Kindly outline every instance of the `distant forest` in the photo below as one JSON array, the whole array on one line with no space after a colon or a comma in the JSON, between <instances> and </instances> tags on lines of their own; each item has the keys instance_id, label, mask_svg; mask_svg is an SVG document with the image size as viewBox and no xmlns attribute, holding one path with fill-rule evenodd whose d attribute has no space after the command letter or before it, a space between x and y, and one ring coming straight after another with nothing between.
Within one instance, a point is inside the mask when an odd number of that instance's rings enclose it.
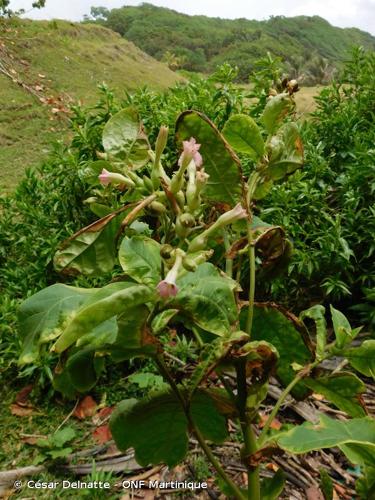
<instances>
[{"instance_id":1,"label":"distant forest","mask_svg":"<svg viewBox=\"0 0 375 500\"><path fill-rule=\"evenodd\" d=\"M190 16L165 8L158 7L145 3L137 7L128 6L111 10L101 7L92 7L90 19L102 24L119 33L152 56L167 63L171 69L181 69L205 73L213 71L217 66L227 62L238 67L240 80L246 80L254 67L254 63L269 52L272 56L281 58L290 77L302 79L305 84L326 83L347 57L350 49L354 44L375 50L375 37L356 28L337 28L318 16L301 16L289 18L281 16L272 17L266 21L259 21L243 19L229 20L199 16Z\"/></svg>"}]
</instances>

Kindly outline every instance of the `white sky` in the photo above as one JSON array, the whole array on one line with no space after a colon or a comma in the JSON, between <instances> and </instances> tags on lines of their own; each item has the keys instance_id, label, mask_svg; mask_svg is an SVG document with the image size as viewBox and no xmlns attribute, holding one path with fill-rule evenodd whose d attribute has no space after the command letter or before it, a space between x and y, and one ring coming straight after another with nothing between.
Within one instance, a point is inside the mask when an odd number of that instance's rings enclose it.
<instances>
[{"instance_id":1,"label":"white sky","mask_svg":"<svg viewBox=\"0 0 375 500\"><path fill-rule=\"evenodd\" d=\"M343 27L357 27L375 35L375 0L261 0L147 0L155 5L168 7L183 13L207 15L212 17L231 18L266 19L271 15L283 15L287 16L304 15L318 15L326 19L333 25ZM89 14L91 6L104 6L110 9L127 5L137 5L142 2L136 0L47 0L45 9L34 10L26 15L36 19L46 19L57 18L81 21L84 14ZM20 8L29 9L33 0L11 0L11 7L15 9Z\"/></svg>"}]
</instances>

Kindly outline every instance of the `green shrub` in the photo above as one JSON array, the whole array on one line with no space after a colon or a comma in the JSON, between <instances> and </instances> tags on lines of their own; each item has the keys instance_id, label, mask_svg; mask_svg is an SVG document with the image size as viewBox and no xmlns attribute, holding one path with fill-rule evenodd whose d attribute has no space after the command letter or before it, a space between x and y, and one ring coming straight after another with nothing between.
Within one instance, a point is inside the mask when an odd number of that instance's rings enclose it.
<instances>
[{"instance_id":1,"label":"green shrub","mask_svg":"<svg viewBox=\"0 0 375 500\"><path fill-rule=\"evenodd\" d=\"M294 240L295 253L289 272L290 280L287 287L273 288L277 295L289 301L291 296L300 301L322 300L326 298L348 305L366 301L361 288L373 288L375 279L374 258L375 211L374 204L375 182L375 114L373 110L375 95L375 83L373 77L375 69L375 55L358 49L354 51L352 59L347 64L341 81L325 88L317 99L318 107L311 121L305 124L303 134L306 156L304 169L293 176L288 183L275 187L267 204L267 212L272 220L284 225Z\"/></svg>"},{"instance_id":2,"label":"green shrub","mask_svg":"<svg viewBox=\"0 0 375 500\"><path fill-rule=\"evenodd\" d=\"M15 363L18 355L19 345L15 329L15 314L19 301L56 280L57 276L51 265L52 258L61 239L66 237L73 232L83 223L87 223L91 216L83 203L86 188L77 175L77 157L64 149L56 148L50 159L35 170L26 170L25 176L13 193L0 198L0 210L1 214L0 225L0 288L2 292L0 304L1 345L0 366L1 371Z\"/></svg>"}]
</instances>

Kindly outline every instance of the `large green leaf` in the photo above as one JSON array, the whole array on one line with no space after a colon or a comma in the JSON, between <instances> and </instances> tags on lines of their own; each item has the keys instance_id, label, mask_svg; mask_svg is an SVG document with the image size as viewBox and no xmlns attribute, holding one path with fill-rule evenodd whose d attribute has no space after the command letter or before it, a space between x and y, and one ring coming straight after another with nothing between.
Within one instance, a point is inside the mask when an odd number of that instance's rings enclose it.
<instances>
[{"instance_id":1,"label":"large green leaf","mask_svg":"<svg viewBox=\"0 0 375 500\"><path fill-rule=\"evenodd\" d=\"M236 321L237 317L237 307L234 296L234 291L238 284L227 276L221 274L219 270L211 263L204 263L199 265L196 271L187 273L176 281L182 293L188 293L192 295L203 296L214 301L223 311L227 317L230 324Z\"/></svg>"},{"instance_id":2,"label":"large green leaf","mask_svg":"<svg viewBox=\"0 0 375 500\"><path fill-rule=\"evenodd\" d=\"M284 119L290 112L293 109L294 105L288 93L282 93L270 98L266 105L262 114L261 119L266 129L269 134L273 134L275 131L281 124Z\"/></svg>"},{"instance_id":3,"label":"large green leaf","mask_svg":"<svg viewBox=\"0 0 375 500\"><path fill-rule=\"evenodd\" d=\"M115 289L109 296L96 300L92 300L90 304L84 306L80 309L72 320L67 324L63 333L55 344L53 350L57 352L62 352L76 342L79 338L88 333L102 323L115 316L125 313L127 309L146 303L154 298L154 291L143 285L124 283L118 283L117 286L124 288L119 290Z\"/></svg>"},{"instance_id":4,"label":"large green leaf","mask_svg":"<svg viewBox=\"0 0 375 500\"><path fill-rule=\"evenodd\" d=\"M288 385L295 376L295 372L292 367L292 363L297 363L303 366L311 361L312 355L309 346L308 338L302 324L293 315L274 305L269 303L257 303L254 309L252 340L265 340L274 346L277 350L280 356L277 368L276 374L283 385ZM304 385L300 383L295 386L293 391L293 395L298 398L306 397L307 391ZM241 325L243 329L246 323L247 311L247 307L244 307L241 312Z\"/></svg>"},{"instance_id":5,"label":"large green leaf","mask_svg":"<svg viewBox=\"0 0 375 500\"><path fill-rule=\"evenodd\" d=\"M258 126L252 118L243 114L235 114L237 115L232 115L226 123L222 131L224 136L231 146L236 152L247 154L256 159L261 158L264 153L264 143Z\"/></svg>"},{"instance_id":6,"label":"large green leaf","mask_svg":"<svg viewBox=\"0 0 375 500\"><path fill-rule=\"evenodd\" d=\"M150 311L146 305L142 304L135 307L126 309L124 313L118 316L117 322L118 326L118 334L115 343L109 347L108 351L115 362L118 362L136 357L151 356L156 353L158 346L156 339L154 338L146 324L148 317Z\"/></svg>"},{"instance_id":7,"label":"large green leaf","mask_svg":"<svg viewBox=\"0 0 375 500\"><path fill-rule=\"evenodd\" d=\"M125 451L130 447L134 447L136 460L142 466L153 464L165 463L171 468L184 459L188 449L188 421L180 402L175 395L169 392L162 392L152 397L139 401L133 399L122 401L113 413L110 422L111 432L119 449ZM224 441L227 436L226 422L224 417L219 414L212 399L204 392L195 395L191 402L191 413L193 420L205 438L217 443Z\"/></svg>"},{"instance_id":8,"label":"large green leaf","mask_svg":"<svg viewBox=\"0 0 375 500\"><path fill-rule=\"evenodd\" d=\"M338 408L352 417L361 417L367 415L361 404L360 396L366 389L365 384L356 376L354 374L342 372L328 376L315 379L310 378L304 379L304 383L315 392L323 395Z\"/></svg>"},{"instance_id":9,"label":"large green leaf","mask_svg":"<svg viewBox=\"0 0 375 500\"><path fill-rule=\"evenodd\" d=\"M135 169L140 168L146 164L149 159L148 152L150 148L147 138L145 134L137 112L135 108L129 107L120 111L110 118L106 124L103 131L103 146L106 152L124 161L128 167Z\"/></svg>"},{"instance_id":10,"label":"large green leaf","mask_svg":"<svg viewBox=\"0 0 375 500\"><path fill-rule=\"evenodd\" d=\"M271 138L267 144L267 148L269 160L269 164L267 168L267 175L273 180L277 180L281 179L286 175L292 173L303 165L304 156L303 155L303 147L298 128L295 123L286 123L278 130L276 135Z\"/></svg>"},{"instance_id":11,"label":"large green leaf","mask_svg":"<svg viewBox=\"0 0 375 500\"><path fill-rule=\"evenodd\" d=\"M100 375L104 368L104 357L97 357L95 353L95 349L91 347L87 347L80 350L68 358L68 360L65 369L67 372L70 382L77 391L82 392L87 392L95 386Z\"/></svg>"},{"instance_id":12,"label":"large green leaf","mask_svg":"<svg viewBox=\"0 0 375 500\"><path fill-rule=\"evenodd\" d=\"M70 275L75 275L81 273L87 275L98 275L112 271L117 259L115 238L122 220L124 216L114 212L93 223L77 232L64 242L54 256L54 266L57 271L63 274Z\"/></svg>"},{"instance_id":13,"label":"large green leaf","mask_svg":"<svg viewBox=\"0 0 375 500\"><path fill-rule=\"evenodd\" d=\"M188 292L179 292L175 300L171 301L171 307L179 309L182 314L187 316L190 320L204 330L219 336L226 335L230 330L230 324L227 316L225 312L214 300L203 295L195 294L194 295Z\"/></svg>"},{"instance_id":14,"label":"large green leaf","mask_svg":"<svg viewBox=\"0 0 375 500\"><path fill-rule=\"evenodd\" d=\"M125 273L137 282L146 284L154 287L160 281L161 271L161 267L160 244L153 239L143 236L124 237L119 252L119 261Z\"/></svg>"},{"instance_id":15,"label":"large green leaf","mask_svg":"<svg viewBox=\"0 0 375 500\"><path fill-rule=\"evenodd\" d=\"M201 146L200 151L202 155L205 170L210 176L204 192L205 197L216 202L224 202L233 206L237 203L242 200L243 190L243 183L240 162L236 155L225 139L210 120L204 115L195 111L186 111L179 116L176 125L176 136L177 142L181 145L182 141L188 140L193 136Z\"/></svg>"},{"instance_id":16,"label":"large green leaf","mask_svg":"<svg viewBox=\"0 0 375 500\"><path fill-rule=\"evenodd\" d=\"M179 311L177 310L179 309L166 309L154 317L151 325L153 333L156 335L160 333L166 328L168 324Z\"/></svg>"},{"instance_id":17,"label":"large green leaf","mask_svg":"<svg viewBox=\"0 0 375 500\"><path fill-rule=\"evenodd\" d=\"M375 378L375 339L370 339L365 341L358 347L345 350L343 354L349 361L352 367L356 369L360 373L366 376Z\"/></svg>"},{"instance_id":18,"label":"large green leaf","mask_svg":"<svg viewBox=\"0 0 375 500\"><path fill-rule=\"evenodd\" d=\"M230 327L237 319L237 307L234 299L234 295L233 291L236 286L236 282L225 276L221 276L218 270L211 263L206 263L199 266L195 272L187 273L176 282L179 287L179 291L176 297L168 303L168 307L174 308L179 310L180 314L197 325L201 328L216 335L221 336L228 334Z\"/></svg>"},{"instance_id":19,"label":"large green leaf","mask_svg":"<svg viewBox=\"0 0 375 500\"><path fill-rule=\"evenodd\" d=\"M19 332L23 340L23 348L19 360L19 364L23 364L35 362L38 357L40 345L60 336L69 320L88 298L98 290L94 289L86 289L69 286L62 284L56 284L42 290L24 301L21 305L18 312L19 326Z\"/></svg>"},{"instance_id":20,"label":"large green leaf","mask_svg":"<svg viewBox=\"0 0 375 500\"><path fill-rule=\"evenodd\" d=\"M375 420L368 417L360 418L356 418L346 421L335 420L321 413L319 424L314 424L307 422L288 431L277 434L272 436L271 440L275 440L278 446L291 453L306 453L315 450L339 446L352 463L375 466Z\"/></svg>"}]
</instances>

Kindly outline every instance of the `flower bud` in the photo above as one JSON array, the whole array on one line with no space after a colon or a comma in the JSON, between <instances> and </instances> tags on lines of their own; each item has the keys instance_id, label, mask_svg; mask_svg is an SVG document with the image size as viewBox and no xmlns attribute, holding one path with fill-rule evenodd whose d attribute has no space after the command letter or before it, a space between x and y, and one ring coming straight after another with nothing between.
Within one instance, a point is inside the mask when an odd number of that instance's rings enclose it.
<instances>
[{"instance_id":1,"label":"flower bud","mask_svg":"<svg viewBox=\"0 0 375 500\"><path fill-rule=\"evenodd\" d=\"M145 175L144 174L143 179L142 177L143 183L146 189L148 189L149 192L153 192L154 191L154 187L153 183L151 179Z\"/></svg>"},{"instance_id":2,"label":"flower bud","mask_svg":"<svg viewBox=\"0 0 375 500\"><path fill-rule=\"evenodd\" d=\"M161 257L166 260L170 259L174 250L174 249L171 245L167 244L165 244L161 246L160 253Z\"/></svg>"},{"instance_id":3,"label":"flower bud","mask_svg":"<svg viewBox=\"0 0 375 500\"><path fill-rule=\"evenodd\" d=\"M202 233L203 234L199 235L192 240L189 245L188 250L188 254L198 252L205 249L205 248L207 244L207 237Z\"/></svg>"},{"instance_id":4,"label":"flower bud","mask_svg":"<svg viewBox=\"0 0 375 500\"><path fill-rule=\"evenodd\" d=\"M195 261L195 260L187 256L185 256L182 261L182 264L185 269L190 272L195 272L198 266L198 265Z\"/></svg>"},{"instance_id":5,"label":"flower bud","mask_svg":"<svg viewBox=\"0 0 375 500\"><path fill-rule=\"evenodd\" d=\"M155 146L155 163L160 161L161 156L167 144L169 128L165 126L161 126L158 135Z\"/></svg>"},{"instance_id":6,"label":"flower bud","mask_svg":"<svg viewBox=\"0 0 375 500\"><path fill-rule=\"evenodd\" d=\"M195 218L189 213L184 213L179 216L179 219L182 225L187 228L190 228L195 226Z\"/></svg>"},{"instance_id":7,"label":"flower bud","mask_svg":"<svg viewBox=\"0 0 375 500\"><path fill-rule=\"evenodd\" d=\"M175 231L178 237L182 239L186 238L189 232L189 228L182 224L181 221L180 216L178 216L176 220L175 227Z\"/></svg>"},{"instance_id":8,"label":"flower bud","mask_svg":"<svg viewBox=\"0 0 375 500\"><path fill-rule=\"evenodd\" d=\"M103 168L101 173L99 176L99 180L102 185L106 186L110 184L121 185L121 184L130 187L134 187L135 183L130 179L119 173L110 172Z\"/></svg>"},{"instance_id":9,"label":"flower bud","mask_svg":"<svg viewBox=\"0 0 375 500\"><path fill-rule=\"evenodd\" d=\"M157 201L153 201L149 206L150 209L154 212L159 215L165 213L167 209L166 208L163 204Z\"/></svg>"},{"instance_id":10,"label":"flower bud","mask_svg":"<svg viewBox=\"0 0 375 500\"><path fill-rule=\"evenodd\" d=\"M175 194L175 198L178 204L178 206L182 209L184 208L185 200L185 196L183 192L181 190Z\"/></svg>"}]
</instances>

